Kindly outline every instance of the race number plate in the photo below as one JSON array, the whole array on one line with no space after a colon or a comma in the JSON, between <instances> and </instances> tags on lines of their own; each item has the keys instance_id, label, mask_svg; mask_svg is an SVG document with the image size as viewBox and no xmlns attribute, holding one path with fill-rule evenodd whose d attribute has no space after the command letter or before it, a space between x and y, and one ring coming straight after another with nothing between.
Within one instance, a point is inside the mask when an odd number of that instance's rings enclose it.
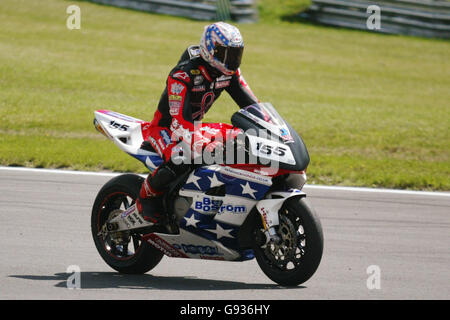
<instances>
[{"instance_id":1,"label":"race number plate","mask_svg":"<svg viewBox=\"0 0 450 320\"><path fill-rule=\"evenodd\" d=\"M251 152L255 156L272 161L286 163L291 165L295 165L295 160L293 156L292 152L288 146L275 141L250 135L246 135L249 139Z\"/></svg>"}]
</instances>

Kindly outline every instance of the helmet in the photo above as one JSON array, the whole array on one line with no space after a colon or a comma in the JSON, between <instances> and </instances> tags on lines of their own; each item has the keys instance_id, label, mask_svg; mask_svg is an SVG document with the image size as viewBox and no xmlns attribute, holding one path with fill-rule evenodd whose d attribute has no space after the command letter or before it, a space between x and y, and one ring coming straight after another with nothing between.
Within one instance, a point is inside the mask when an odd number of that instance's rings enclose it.
<instances>
[{"instance_id":1,"label":"helmet","mask_svg":"<svg viewBox=\"0 0 450 320\"><path fill-rule=\"evenodd\" d=\"M226 75L231 75L235 73L239 67L241 62L244 46L243 39L238 29L232 25L222 22L217 22L205 27L200 43L200 56L213 67L217 69L222 73Z\"/></svg>"}]
</instances>

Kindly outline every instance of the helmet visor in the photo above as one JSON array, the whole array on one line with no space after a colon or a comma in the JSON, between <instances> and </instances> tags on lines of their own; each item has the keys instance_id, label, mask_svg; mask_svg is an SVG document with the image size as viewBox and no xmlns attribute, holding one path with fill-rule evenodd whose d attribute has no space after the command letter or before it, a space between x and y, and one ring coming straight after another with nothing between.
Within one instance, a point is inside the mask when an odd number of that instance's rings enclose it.
<instances>
[{"instance_id":1,"label":"helmet visor","mask_svg":"<svg viewBox=\"0 0 450 320\"><path fill-rule=\"evenodd\" d=\"M229 47L223 46L217 43L214 52L214 58L225 65L229 70L236 71L239 67L241 63L244 47Z\"/></svg>"}]
</instances>

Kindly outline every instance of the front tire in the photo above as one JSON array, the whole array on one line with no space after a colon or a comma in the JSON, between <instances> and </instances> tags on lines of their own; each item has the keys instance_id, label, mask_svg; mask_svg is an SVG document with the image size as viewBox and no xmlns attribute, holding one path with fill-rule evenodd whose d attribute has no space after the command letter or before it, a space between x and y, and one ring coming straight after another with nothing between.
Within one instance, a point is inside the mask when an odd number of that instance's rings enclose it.
<instances>
[{"instance_id":1,"label":"front tire","mask_svg":"<svg viewBox=\"0 0 450 320\"><path fill-rule=\"evenodd\" d=\"M313 209L308 203L304 197L300 198L296 197L287 200L284 204L279 213L280 219L280 224L276 228L277 233L281 239L281 244L275 244L270 242L264 247L255 246L254 251L256 259L261 269L270 279L279 284L285 286L296 286L305 282L314 274L320 263L323 251L323 235L320 221Z\"/></svg>"},{"instance_id":2,"label":"front tire","mask_svg":"<svg viewBox=\"0 0 450 320\"><path fill-rule=\"evenodd\" d=\"M131 274L142 274L147 272L154 268L162 259L163 253L153 247L148 242L143 241L140 234L129 231L109 233L104 237L101 233L103 225L129 207L134 204L139 192L143 181L142 177L132 174L125 174L116 177L107 182L99 192L95 200L91 216L91 230L95 245L99 253L105 262L112 268L120 273Z\"/></svg>"}]
</instances>

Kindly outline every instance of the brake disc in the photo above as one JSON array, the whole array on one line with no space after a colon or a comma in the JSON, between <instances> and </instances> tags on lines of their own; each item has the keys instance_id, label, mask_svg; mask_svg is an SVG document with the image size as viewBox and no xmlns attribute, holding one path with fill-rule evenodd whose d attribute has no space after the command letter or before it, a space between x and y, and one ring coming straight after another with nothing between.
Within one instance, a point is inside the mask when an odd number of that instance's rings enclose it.
<instances>
[{"instance_id":1,"label":"brake disc","mask_svg":"<svg viewBox=\"0 0 450 320\"><path fill-rule=\"evenodd\" d=\"M268 244L265 251L268 259L280 268L284 269L289 262L295 260L295 256L298 242L297 235L297 231L294 225L287 216L281 215L279 225L276 231L281 240L279 243L272 242Z\"/></svg>"}]
</instances>

